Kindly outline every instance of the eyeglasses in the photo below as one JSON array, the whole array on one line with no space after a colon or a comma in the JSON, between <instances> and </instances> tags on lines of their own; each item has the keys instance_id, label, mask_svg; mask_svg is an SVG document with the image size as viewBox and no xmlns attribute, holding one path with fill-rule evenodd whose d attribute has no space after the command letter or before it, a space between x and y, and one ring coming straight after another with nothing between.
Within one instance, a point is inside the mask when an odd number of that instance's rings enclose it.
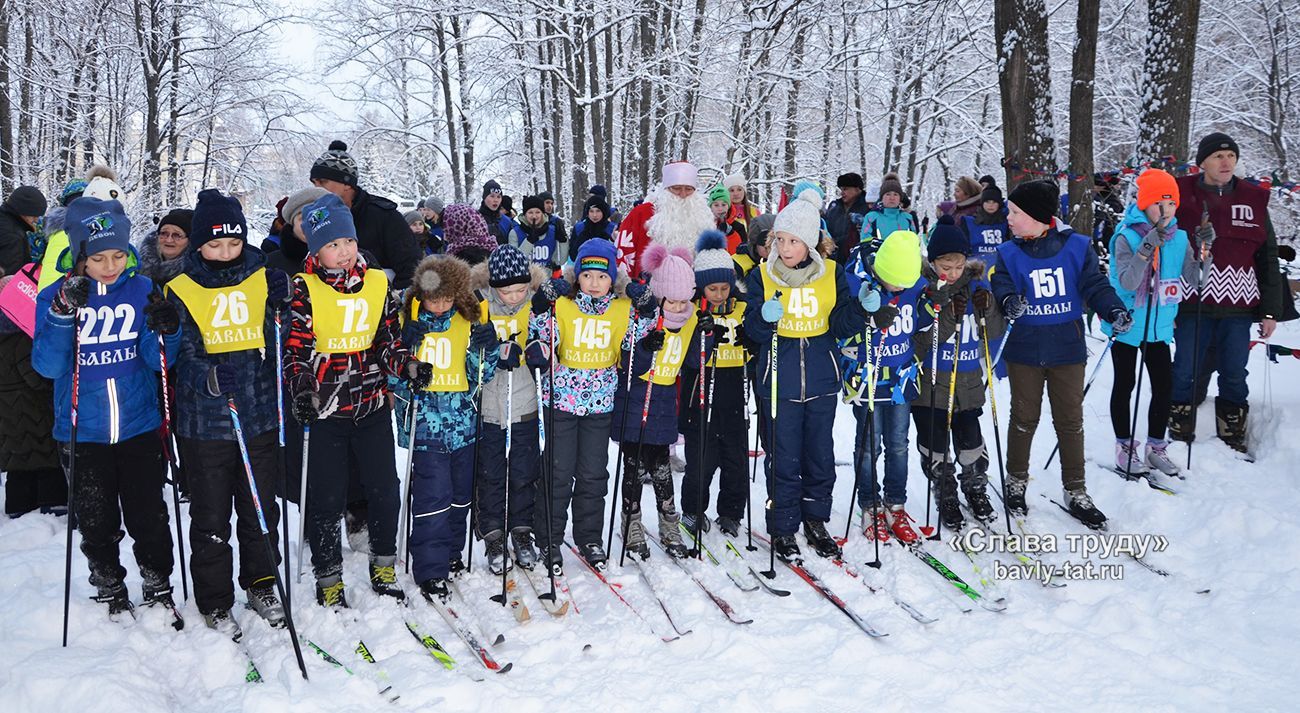
<instances>
[{"instance_id":1,"label":"eyeglasses","mask_svg":"<svg viewBox=\"0 0 1300 713\"><path fill-rule=\"evenodd\" d=\"M187 240L187 237L185 233L177 231L160 231L158 235L159 239L163 239L175 241Z\"/></svg>"}]
</instances>

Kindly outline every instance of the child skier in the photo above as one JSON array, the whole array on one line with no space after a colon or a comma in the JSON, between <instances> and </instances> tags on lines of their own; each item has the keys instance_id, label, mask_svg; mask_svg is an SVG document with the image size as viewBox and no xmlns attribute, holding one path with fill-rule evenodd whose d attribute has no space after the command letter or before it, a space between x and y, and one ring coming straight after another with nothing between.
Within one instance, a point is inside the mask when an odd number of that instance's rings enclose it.
<instances>
[{"instance_id":1,"label":"child skier","mask_svg":"<svg viewBox=\"0 0 1300 713\"><path fill-rule=\"evenodd\" d=\"M55 382L55 422L52 436L60 443L66 470L76 448L69 511L76 521L98 602L107 604L111 618L131 610L118 544L122 522L134 542L133 550L143 579L143 604L174 609L170 577L174 564L168 514L162 495L165 468L158 430L161 424L155 372L161 371L160 334L168 358L174 358L181 338L179 316L173 306L155 295L153 282L136 272L137 257L129 241L131 225L119 201L82 197L69 205L65 224L70 246L59 258L64 276L38 294L32 361L37 372ZM74 401L78 425L75 444L71 442Z\"/></svg>"},{"instance_id":2,"label":"child skier","mask_svg":"<svg viewBox=\"0 0 1300 713\"><path fill-rule=\"evenodd\" d=\"M284 626L285 612L275 592L275 562L268 559L227 400L234 399L273 551L278 554L278 525L281 515L274 494L282 465L278 444L277 366L274 331L276 311L286 309L291 292L288 274L265 267L267 259L260 249L246 244L247 226L239 201L212 188L199 193L184 271L167 284L168 298L180 314L183 336L176 365L177 418L175 429L189 475L191 566L195 584L195 599L207 625L238 640L242 632L231 614L234 599L230 517L233 504L237 519L236 535L240 546L239 584L247 593L249 605L274 627Z\"/></svg>"},{"instance_id":3,"label":"child skier","mask_svg":"<svg viewBox=\"0 0 1300 713\"><path fill-rule=\"evenodd\" d=\"M717 230L723 233L726 241L727 251L732 254L736 253L739 247L747 243L747 233L745 220L733 214L730 193L726 186L719 184L710 190L708 198L711 211L713 215Z\"/></svg>"},{"instance_id":4,"label":"child skier","mask_svg":"<svg viewBox=\"0 0 1300 713\"><path fill-rule=\"evenodd\" d=\"M488 321L470 287L470 267L453 256L431 256L420 262L404 298L402 343L410 345L417 358L433 367L430 381L421 389L408 388L403 379L389 379L396 397L404 402L399 424L400 440L409 444L410 409L415 407L410 546L414 578L425 598L449 597L448 576L464 569L461 562L474 480L477 397L483 384L495 374L498 342L495 328ZM498 530L494 543L502 539Z\"/></svg>"},{"instance_id":5,"label":"child skier","mask_svg":"<svg viewBox=\"0 0 1300 713\"><path fill-rule=\"evenodd\" d=\"M830 516L834 477L834 448L832 430L840 378L836 361L837 341L861 332L865 323L861 309L850 295L843 268L825 257L836 249L832 240L821 232L820 195L816 189L805 188L776 217L769 240L770 256L747 277L747 301L743 323L745 333L761 358L757 359L759 410L776 411L767 445L769 482L766 519L776 555L789 562L802 557L795 536L801 520L806 538L819 555L827 557L839 556L840 549L824 527ZM776 390L775 405L770 394Z\"/></svg>"},{"instance_id":6,"label":"child skier","mask_svg":"<svg viewBox=\"0 0 1300 713\"><path fill-rule=\"evenodd\" d=\"M1086 490L1082 398L1087 353L1082 319L1085 304L1112 323L1115 333L1123 335L1133 325L1131 316L1102 273L1089 239L1056 222L1054 217L1059 206L1059 189L1052 181L1030 181L1019 184L1008 197L1008 223L1014 237L998 248L998 262L991 276L993 291L1006 318L1015 322L1006 338L1005 356L1011 391L1011 409L1007 459L1006 506L1012 513L1027 514L1025 492L1028 481L1030 448L1041 410L1042 390L1046 386L1061 454L1062 480L1069 513L1091 528L1103 529L1107 518L1096 508Z\"/></svg>"},{"instance_id":7,"label":"child skier","mask_svg":"<svg viewBox=\"0 0 1300 713\"><path fill-rule=\"evenodd\" d=\"M748 359L741 322L746 304L734 296L735 276L732 259L726 252L725 239L716 231L706 231L697 242L694 263L695 288L701 297L703 309L715 326L708 337L698 326L683 367L679 429L685 438L686 471L682 483L681 503L683 523L694 533L698 518L701 531L709 531L709 519L702 514L707 510L711 482L715 471L721 471L717 511L717 524L724 533L732 537L738 536L748 499L747 442L746 366ZM703 417L699 401L699 380L705 379L705 401ZM705 344L705 368L700 369L698 353L701 338ZM705 431L701 442L700 427L703 418Z\"/></svg>"},{"instance_id":8,"label":"child skier","mask_svg":"<svg viewBox=\"0 0 1300 713\"><path fill-rule=\"evenodd\" d=\"M988 339L989 355L996 354L1005 326L986 280L987 267L980 259L970 257L972 247L969 240L947 215L942 217L930 236L923 273L929 296L937 311L938 332L929 339L921 338L916 341L918 356L925 371L933 370L933 386L929 374L920 378L920 392L911 409L923 471L936 488L938 512L943 526L955 531L965 525L958 497L958 483L975 518L986 523L997 517L986 491L989 460L979 421L985 399L984 339ZM937 364L932 351L936 341L938 345ZM953 448L953 458L948 455L949 441ZM980 319L984 318L985 332L981 332Z\"/></svg>"},{"instance_id":9,"label":"child skier","mask_svg":"<svg viewBox=\"0 0 1300 713\"><path fill-rule=\"evenodd\" d=\"M654 329L626 350L626 364L618 369L619 383L614 400L612 439L618 442L623 463L621 490L622 496L622 531L626 550L644 560L650 554L641 517L642 484L647 481L652 484L658 517L660 542L671 557L684 557L687 553L682 541L669 460L669 446L677 441L678 378L695 332L708 331L710 317L701 325L691 302L695 286L689 251L678 248L671 253L661 245L652 244L643 255L642 268L651 274L650 287L662 310L662 329Z\"/></svg>"},{"instance_id":10,"label":"child skier","mask_svg":"<svg viewBox=\"0 0 1300 713\"><path fill-rule=\"evenodd\" d=\"M865 530L868 535L885 541L891 533L905 544L915 543L919 537L909 525L913 520L904 508L907 497L909 407L918 395L918 366L912 341L932 327L932 315L924 301L927 283L921 276L920 238L915 232L899 230L887 236L876 251L870 252L871 243L862 243L850 254L854 271L848 281L851 294L855 290L868 323L863 325L870 340L864 340L861 330L842 343L847 357L843 370L846 389L858 423L855 448L857 468L855 491L864 519L874 523ZM872 475L883 446L885 454L884 479Z\"/></svg>"},{"instance_id":11,"label":"child skier","mask_svg":"<svg viewBox=\"0 0 1300 713\"><path fill-rule=\"evenodd\" d=\"M896 231L916 232L917 228L913 215L903 208L903 191L900 178L892 172L885 175L881 184L878 204L864 217L861 225L860 242L869 244L869 252L874 252L879 249L881 242Z\"/></svg>"},{"instance_id":12,"label":"child skier","mask_svg":"<svg viewBox=\"0 0 1300 713\"><path fill-rule=\"evenodd\" d=\"M552 270L568 261L568 236L562 228L557 226L545 212L543 199L538 196L526 196L523 200L523 209L522 220L518 223L513 223L509 242L530 257L531 261Z\"/></svg>"},{"instance_id":13,"label":"child skier","mask_svg":"<svg viewBox=\"0 0 1300 713\"><path fill-rule=\"evenodd\" d=\"M603 567L607 557L602 540L602 523L609 476L607 468L614 396L618 380L619 349L629 350L650 331L656 311L654 296L644 284L624 285L618 270L614 243L603 240L587 240L578 253L572 269L578 291L569 298L570 282L559 278L547 281L534 297L527 354L528 366L541 370L542 397L548 411L547 445L553 469L548 475L552 512L552 527L543 540L548 567L562 572L561 548L571 500L573 509L573 540L585 560L593 567ZM557 352L551 353L552 339Z\"/></svg>"},{"instance_id":14,"label":"child skier","mask_svg":"<svg viewBox=\"0 0 1300 713\"><path fill-rule=\"evenodd\" d=\"M382 595L405 598L395 575L396 535L400 500L387 381L390 376L406 379L415 390L425 388L432 377L432 365L418 361L402 346L398 331L398 305L389 292L388 278L382 270L370 267L358 248L351 213L336 195L326 194L304 208L302 224L309 248L303 272L294 277L290 332L286 341L285 378L296 418L311 429L307 452L306 536L311 546L317 603L330 608L347 608L342 572L340 525L348 490L349 464L353 458L367 466L358 470L370 505L367 513L370 549L369 573L372 590Z\"/></svg>"},{"instance_id":15,"label":"child skier","mask_svg":"<svg viewBox=\"0 0 1300 713\"><path fill-rule=\"evenodd\" d=\"M1189 256L1190 242L1186 233L1178 227L1175 215L1180 198L1178 185L1170 174L1160 169L1147 169L1137 179L1137 198L1126 210L1110 242L1110 283L1132 315L1134 329L1116 336L1110 350L1115 377L1111 395L1110 414L1116 437L1116 469L1128 476L1147 472L1148 466L1167 476L1176 476L1181 471L1167 455L1166 429L1169 421L1172 380L1171 342L1184 284L1196 284L1200 265ZM1150 382L1150 400L1145 455L1139 455L1135 434L1137 413L1130 414L1131 394L1135 386L1134 371L1140 351ZM1113 328L1104 322L1101 329L1109 336Z\"/></svg>"},{"instance_id":16,"label":"child skier","mask_svg":"<svg viewBox=\"0 0 1300 713\"><path fill-rule=\"evenodd\" d=\"M535 382L531 371L523 365L523 353L527 341L532 297L547 275L541 267L531 264L521 251L506 244L493 250L487 262L472 269L472 281L479 293L485 295L488 313L501 344L496 361L496 377L484 385L482 400L482 439L480 443L477 494L478 526L486 545L489 567L498 575L505 565L507 524L516 563L531 571L537 563L533 534L536 483L539 473L539 411ZM507 417L510 431L510 453L506 453ZM509 512L506 508L507 487Z\"/></svg>"},{"instance_id":17,"label":"child skier","mask_svg":"<svg viewBox=\"0 0 1300 713\"><path fill-rule=\"evenodd\" d=\"M993 184L982 191L980 206L974 215L962 216L959 226L964 231L970 245L970 254L984 262L989 269L996 264L996 249L1008 238L1007 215L1003 203L1003 196L1000 188Z\"/></svg>"}]
</instances>

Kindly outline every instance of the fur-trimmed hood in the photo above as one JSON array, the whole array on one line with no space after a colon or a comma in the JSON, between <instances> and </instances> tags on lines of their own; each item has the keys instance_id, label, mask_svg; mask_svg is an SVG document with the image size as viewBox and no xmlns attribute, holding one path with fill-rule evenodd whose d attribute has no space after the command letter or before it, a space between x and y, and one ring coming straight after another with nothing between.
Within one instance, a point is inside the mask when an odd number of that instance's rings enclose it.
<instances>
[{"instance_id":1,"label":"fur-trimmed hood","mask_svg":"<svg viewBox=\"0 0 1300 713\"><path fill-rule=\"evenodd\" d=\"M410 287L405 292L403 304L409 306L413 300L435 299L441 297L452 297L454 310L472 323L481 320L480 303L472 288L471 281L471 270L468 264L456 257L447 255L436 255L427 257L419 263L415 269Z\"/></svg>"}]
</instances>

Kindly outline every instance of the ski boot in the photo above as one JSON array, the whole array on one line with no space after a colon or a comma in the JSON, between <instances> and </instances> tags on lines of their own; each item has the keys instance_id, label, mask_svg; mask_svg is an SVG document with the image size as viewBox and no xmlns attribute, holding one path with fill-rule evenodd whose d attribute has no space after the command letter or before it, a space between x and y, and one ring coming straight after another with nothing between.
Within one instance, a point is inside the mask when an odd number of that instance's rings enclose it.
<instances>
[{"instance_id":1,"label":"ski boot","mask_svg":"<svg viewBox=\"0 0 1300 713\"><path fill-rule=\"evenodd\" d=\"M1248 454L1247 441L1248 434L1247 430L1248 404L1236 404L1216 397L1215 406L1218 437L1236 452Z\"/></svg>"},{"instance_id":2,"label":"ski boot","mask_svg":"<svg viewBox=\"0 0 1300 713\"><path fill-rule=\"evenodd\" d=\"M254 583L247 591L248 603L250 608L265 620L273 628L283 628L286 624L285 609L275 593L273 578L267 577Z\"/></svg>"},{"instance_id":3,"label":"ski boot","mask_svg":"<svg viewBox=\"0 0 1300 713\"><path fill-rule=\"evenodd\" d=\"M639 509L634 509L625 502L622 517L622 531L624 535L624 542L628 553L635 556L644 561L649 559L650 553Z\"/></svg>"},{"instance_id":4,"label":"ski boot","mask_svg":"<svg viewBox=\"0 0 1300 713\"><path fill-rule=\"evenodd\" d=\"M802 555L794 535L779 535L773 537L772 542L773 549L777 558L784 562L791 563L801 562Z\"/></svg>"},{"instance_id":5,"label":"ski boot","mask_svg":"<svg viewBox=\"0 0 1300 713\"><path fill-rule=\"evenodd\" d=\"M988 462L986 457L982 455L974 462L963 466L959 479L961 492L965 497L967 504L975 518L984 524L997 520L996 511L991 503L987 494L987 470Z\"/></svg>"},{"instance_id":6,"label":"ski boot","mask_svg":"<svg viewBox=\"0 0 1300 713\"><path fill-rule=\"evenodd\" d=\"M108 609L109 619L116 622L120 620L122 614L126 613L134 617L134 608L130 600L125 584L119 581L106 585L97 585L97 595L91 598L95 601L107 605Z\"/></svg>"},{"instance_id":7,"label":"ski boot","mask_svg":"<svg viewBox=\"0 0 1300 713\"><path fill-rule=\"evenodd\" d=\"M319 605L336 610L349 608L345 593L345 588L340 574L317 578L316 585L316 599Z\"/></svg>"},{"instance_id":8,"label":"ski boot","mask_svg":"<svg viewBox=\"0 0 1300 713\"><path fill-rule=\"evenodd\" d=\"M1145 462L1151 468L1169 477L1182 477L1180 469L1169 457L1167 453L1168 442L1163 440L1155 442L1148 440L1145 453Z\"/></svg>"},{"instance_id":9,"label":"ski boot","mask_svg":"<svg viewBox=\"0 0 1300 713\"><path fill-rule=\"evenodd\" d=\"M1191 404L1171 404L1168 428L1170 439L1189 443L1194 442L1196 422L1196 408Z\"/></svg>"},{"instance_id":10,"label":"ski boot","mask_svg":"<svg viewBox=\"0 0 1300 713\"><path fill-rule=\"evenodd\" d=\"M945 527L954 532L959 530L965 525L957 494L957 484L955 476L955 466L948 462L934 463L931 471L937 492L937 503L940 520Z\"/></svg>"},{"instance_id":11,"label":"ski boot","mask_svg":"<svg viewBox=\"0 0 1300 713\"><path fill-rule=\"evenodd\" d=\"M451 577L456 577L465 572L466 566L462 557L458 554L453 554L449 561L448 569Z\"/></svg>"},{"instance_id":12,"label":"ski boot","mask_svg":"<svg viewBox=\"0 0 1300 713\"><path fill-rule=\"evenodd\" d=\"M741 525L739 520L723 516L719 516L716 522L720 531L729 537L733 538L738 537Z\"/></svg>"},{"instance_id":13,"label":"ski boot","mask_svg":"<svg viewBox=\"0 0 1300 713\"><path fill-rule=\"evenodd\" d=\"M376 593L401 600L405 600L405 594L398 582L395 571L396 556L371 556L369 564L369 573L372 590Z\"/></svg>"},{"instance_id":14,"label":"ski boot","mask_svg":"<svg viewBox=\"0 0 1300 713\"><path fill-rule=\"evenodd\" d=\"M499 528L483 535L483 540L485 544L486 555L490 572L495 575L499 576L505 571L507 554L505 533Z\"/></svg>"},{"instance_id":15,"label":"ski boot","mask_svg":"<svg viewBox=\"0 0 1300 713\"><path fill-rule=\"evenodd\" d=\"M681 515L681 522L692 534L696 532L696 514L693 512L683 512ZM706 533L710 531L712 524L707 515L702 515L699 523L700 533Z\"/></svg>"},{"instance_id":16,"label":"ski boot","mask_svg":"<svg viewBox=\"0 0 1300 713\"><path fill-rule=\"evenodd\" d=\"M1139 447L1134 439L1124 439L1116 441L1115 460L1115 469L1121 476L1131 479L1147 474L1147 467L1145 459L1139 453Z\"/></svg>"},{"instance_id":17,"label":"ski boot","mask_svg":"<svg viewBox=\"0 0 1300 713\"><path fill-rule=\"evenodd\" d=\"M510 538L515 557L515 562L521 567L527 570L533 570L538 561L538 553L533 543L533 535L531 529L527 527L516 527L511 529Z\"/></svg>"},{"instance_id":18,"label":"ski boot","mask_svg":"<svg viewBox=\"0 0 1300 713\"><path fill-rule=\"evenodd\" d=\"M608 556L604 549L602 542L595 542L583 544L579 549L580 554L587 564L598 571L604 571L607 566Z\"/></svg>"},{"instance_id":19,"label":"ski boot","mask_svg":"<svg viewBox=\"0 0 1300 713\"><path fill-rule=\"evenodd\" d=\"M869 507L863 510L862 520L863 524L863 534L870 540L877 540L886 544L890 538L890 531L884 506L879 506L874 509Z\"/></svg>"},{"instance_id":20,"label":"ski boot","mask_svg":"<svg viewBox=\"0 0 1300 713\"><path fill-rule=\"evenodd\" d=\"M837 559L842 557L842 550L828 532L824 522L818 520L804 519L803 524L803 529L805 536L813 550L821 557L831 559Z\"/></svg>"},{"instance_id":21,"label":"ski boot","mask_svg":"<svg viewBox=\"0 0 1300 713\"><path fill-rule=\"evenodd\" d=\"M1106 530L1107 518L1095 506L1085 489L1081 488L1077 490L1064 490L1064 496L1069 514L1093 530Z\"/></svg>"},{"instance_id":22,"label":"ski boot","mask_svg":"<svg viewBox=\"0 0 1300 713\"><path fill-rule=\"evenodd\" d=\"M564 563L561 545L542 546L541 550L541 556L552 573L556 576L564 576L563 567Z\"/></svg>"},{"instance_id":23,"label":"ski boot","mask_svg":"<svg viewBox=\"0 0 1300 713\"><path fill-rule=\"evenodd\" d=\"M885 513L891 534L903 544L909 546L919 542L919 535L911 528L909 523L914 522L913 518L906 512L903 505L898 504L889 506Z\"/></svg>"},{"instance_id":24,"label":"ski boot","mask_svg":"<svg viewBox=\"0 0 1300 713\"><path fill-rule=\"evenodd\" d=\"M1005 482L1004 504L1012 516L1026 516L1028 511L1025 495L1029 476L1025 473L1010 473Z\"/></svg>"},{"instance_id":25,"label":"ski boot","mask_svg":"<svg viewBox=\"0 0 1300 713\"><path fill-rule=\"evenodd\" d=\"M450 582L448 578L432 578L424 581L419 584L419 588L422 595L427 601L433 603L436 597L437 602L444 603L449 600L451 595L450 588Z\"/></svg>"},{"instance_id":26,"label":"ski boot","mask_svg":"<svg viewBox=\"0 0 1300 713\"><path fill-rule=\"evenodd\" d=\"M349 507L344 514L346 539L352 551L360 553L369 553L369 534L367 520L367 514L364 509L359 509L355 512Z\"/></svg>"},{"instance_id":27,"label":"ski boot","mask_svg":"<svg viewBox=\"0 0 1300 713\"><path fill-rule=\"evenodd\" d=\"M238 642L242 637L242 629L229 610L220 609L202 615L207 627L227 636L233 641Z\"/></svg>"},{"instance_id":28,"label":"ski boot","mask_svg":"<svg viewBox=\"0 0 1300 713\"><path fill-rule=\"evenodd\" d=\"M142 576L146 581L143 591L142 607L155 608L163 611L173 629L179 631L184 629L184 620L175 604L173 596L173 589L168 580L149 576L147 572L142 572Z\"/></svg>"}]
</instances>

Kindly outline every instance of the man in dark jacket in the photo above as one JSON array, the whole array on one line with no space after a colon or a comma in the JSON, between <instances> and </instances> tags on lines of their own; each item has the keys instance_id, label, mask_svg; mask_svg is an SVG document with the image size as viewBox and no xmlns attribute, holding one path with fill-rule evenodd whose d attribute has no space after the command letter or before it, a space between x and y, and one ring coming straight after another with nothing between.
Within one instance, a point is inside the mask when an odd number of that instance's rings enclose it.
<instances>
[{"instance_id":1,"label":"man in dark jacket","mask_svg":"<svg viewBox=\"0 0 1300 713\"><path fill-rule=\"evenodd\" d=\"M863 177L857 173L847 173L839 176L837 182L841 195L824 210L823 217L830 234L836 245L835 260L841 264L846 263L850 251L857 243L863 219L870 209L865 197Z\"/></svg>"},{"instance_id":2,"label":"man in dark jacket","mask_svg":"<svg viewBox=\"0 0 1300 713\"><path fill-rule=\"evenodd\" d=\"M1055 430L1060 446L1062 475L1066 504L1071 514L1090 527L1100 529L1107 521L1086 493L1082 395L1087 354L1083 318L1085 306L1112 323L1116 334L1127 332L1133 320L1100 268L1089 237L1072 231L1055 219L1060 193L1054 181L1030 181L1017 186L1008 197L1008 221L1013 237L997 249L997 264L991 278L993 292L1007 319L1013 322L1006 335L1005 353L1012 400L1007 457L1006 506L1013 512L1027 513L1025 491L1028 480L1030 448L1041 412L1042 389L1047 389Z\"/></svg>"},{"instance_id":3,"label":"man in dark jacket","mask_svg":"<svg viewBox=\"0 0 1300 713\"><path fill-rule=\"evenodd\" d=\"M37 220L46 213L47 201L39 190L31 186L20 186L14 190L0 206L0 267L5 275L12 275L30 260L27 233L36 229Z\"/></svg>"},{"instance_id":4,"label":"man in dark jacket","mask_svg":"<svg viewBox=\"0 0 1300 713\"><path fill-rule=\"evenodd\" d=\"M1219 375L1215 407L1218 436L1237 451L1247 452L1248 385L1246 379L1252 323L1259 322L1258 335L1267 340L1275 330L1286 292L1279 269L1277 240L1268 211L1269 191L1234 176L1239 155L1237 142L1225 134L1216 132L1203 137L1196 153L1201 172L1177 179L1181 198L1175 218L1193 237L1195 259L1211 255L1198 285L1190 285L1176 321L1170 438L1190 442L1194 439L1196 414L1193 399L1194 363L1203 376L1210 352Z\"/></svg>"},{"instance_id":5,"label":"man in dark jacket","mask_svg":"<svg viewBox=\"0 0 1300 713\"><path fill-rule=\"evenodd\" d=\"M501 210L503 203L509 199L504 196L501 185L494 180L489 180L483 185L481 202L478 211L488 228L489 234L496 239L498 244L506 244L514 230L515 222L508 214L508 206L506 211Z\"/></svg>"},{"instance_id":6,"label":"man in dark jacket","mask_svg":"<svg viewBox=\"0 0 1300 713\"><path fill-rule=\"evenodd\" d=\"M394 202L389 199L369 194L358 186L358 170L356 162L347 152L347 145L341 141L333 141L326 152L313 163L309 176L312 183L336 195L350 208L356 228L359 249L367 251L378 260L380 267L391 273L393 290L401 290L409 286L414 269L422 256L417 238L413 235Z\"/></svg>"}]
</instances>

